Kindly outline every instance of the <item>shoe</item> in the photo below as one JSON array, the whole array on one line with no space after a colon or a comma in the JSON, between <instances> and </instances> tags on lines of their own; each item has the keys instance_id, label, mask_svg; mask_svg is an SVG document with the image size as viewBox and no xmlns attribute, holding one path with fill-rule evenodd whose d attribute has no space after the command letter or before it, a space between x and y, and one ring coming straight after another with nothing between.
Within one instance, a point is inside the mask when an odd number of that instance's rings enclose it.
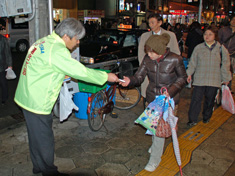
<instances>
[{"instance_id":1,"label":"shoe","mask_svg":"<svg viewBox=\"0 0 235 176\"><path fill-rule=\"evenodd\" d=\"M192 127L198 124L195 122L188 122L187 125L188 127Z\"/></svg>"},{"instance_id":2,"label":"shoe","mask_svg":"<svg viewBox=\"0 0 235 176\"><path fill-rule=\"evenodd\" d=\"M157 165L155 165L148 163L145 167L144 169L147 171L152 172L157 168Z\"/></svg>"},{"instance_id":3,"label":"shoe","mask_svg":"<svg viewBox=\"0 0 235 176\"><path fill-rule=\"evenodd\" d=\"M210 119L206 120L202 120L204 121L202 122L206 124L209 123Z\"/></svg>"},{"instance_id":4,"label":"shoe","mask_svg":"<svg viewBox=\"0 0 235 176\"><path fill-rule=\"evenodd\" d=\"M40 170L36 169L33 168L33 174L37 174L42 173Z\"/></svg>"},{"instance_id":5,"label":"shoe","mask_svg":"<svg viewBox=\"0 0 235 176\"><path fill-rule=\"evenodd\" d=\"M57 172L58 173L50 174L42 174L42 176L71 176L68 174Z\"/></svg>"},{"instance_id":6,"label":"shoe","mask_svg":"<svg viewBox=\"0 0 235 176\"><path fill-rule=\"evenodd\" d=\"M148 151L149 154L151 154L151 146Z\"/></svg>"},{"instance_id":7,"label":"shoe","mask_svg":"<svg viewBox=\"0 0 235 176\"><path fill-rule=\"evenodd\" d=\"M61 173L60 173L56 176L71 176L69 174Z\"/></svg>"}]
</instances>

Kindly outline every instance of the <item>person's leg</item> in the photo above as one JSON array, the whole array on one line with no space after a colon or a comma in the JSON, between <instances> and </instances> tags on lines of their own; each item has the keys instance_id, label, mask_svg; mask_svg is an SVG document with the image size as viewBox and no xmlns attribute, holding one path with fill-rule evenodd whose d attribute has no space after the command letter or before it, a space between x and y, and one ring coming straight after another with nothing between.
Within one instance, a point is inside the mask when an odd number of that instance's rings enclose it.
<instances>
[{"instance_id":1,"label":"person's leg","mask_svg":"<svg viewBox=\"0 0 235 176\"><path fill-rule=\"evenodd\" d=\"M163 153L164 144L165 142L165 138L161 138L156 136L153 136L152 139L152 143L150 157L148 164L145 166L145 170L152 172L157 168L161 160L161 157Z\"/></svg>"},{"instance_id":2,"label":"person's leg","mask_svg":"<svg viewBox=\"0 0 235 176\"><path fill-rule=\"evenodd\" d=\"M55 175L58 173L57 168L54 164L54 135L52 129L52 115L41 115L30 112L24 109L23 108L24 118L25 116L27 126L29 143L30 153L31 158L33 165L33 172L36 173L42 172L44 176L45 175Z\"/></svg>"},{"instance_id":3,"label":"person's leg","mask_svg":"<svg viewBox=\"0 0 235 176\"><path fill-rule=\"evenodd\" d=\"M218 88L217 87L213 87L207 86L205 90L205 98L203 108L203 121L204 123L208 123L212 115L213 111L214 103Z\"/></svg>"},{"instance_id":4,"label":"person's leg","mask_svg":"<svg viewBox=\"0 0 235 176\"><path fill-rule=\"evenodd\" d=\"M189 121L188 125L190 123L197 123L198 117L201 110L201 103L204 95L205 87L203 86L194 86L193 91L193 93L190 106L188 114Z\"/></svg>"},{"instance_id":5,"label":"person's leg","mask_svg":"<svg viewBox=\"0 0 235 176\"><path fill-rule=\"evenodd\" d=\"M6 72L4 71L2 72L0 72L0 86L2 90L2 103L5 103L8 97L8 86L6 76Z\"/></svg>"}]
</instances>

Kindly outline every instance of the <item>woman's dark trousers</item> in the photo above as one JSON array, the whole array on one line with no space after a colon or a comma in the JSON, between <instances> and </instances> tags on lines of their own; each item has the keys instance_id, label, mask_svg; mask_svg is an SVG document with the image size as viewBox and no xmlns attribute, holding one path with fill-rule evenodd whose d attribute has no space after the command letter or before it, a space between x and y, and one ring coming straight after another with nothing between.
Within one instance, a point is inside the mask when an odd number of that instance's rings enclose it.
<instances>
[{"instance_id":1,"label":"woman's dark trousers","mask_svg":"<svg viewBox=\"0 0 235 176\"><path fill-rule=\"evenodd\" d=\"M214 103L216 94L217 94L218 87L204 86L195 86L194 85L192 98L188 114L189 120L189 122L197 122L201 109L201 105L203 98L204 97L205 97L204 101L203 110L203 121L206 121L210 119L212 115L213 111Z\"/></svg>"}]
</instances>

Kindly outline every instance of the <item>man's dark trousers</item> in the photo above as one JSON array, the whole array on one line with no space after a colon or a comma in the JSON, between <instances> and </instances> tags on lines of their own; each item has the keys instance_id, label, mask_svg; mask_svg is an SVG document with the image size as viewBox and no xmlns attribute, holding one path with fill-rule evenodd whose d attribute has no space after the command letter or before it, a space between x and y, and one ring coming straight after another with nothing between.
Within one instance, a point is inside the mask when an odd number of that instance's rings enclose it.
<instances>
[{"instance_id":1,"label":"man's dark trousers","mask_svg":"<svg viewBox=\"0 0 235 176\"><path fill-rule=\"evenodd\" d=\"M2 102L5 102L7 100L8 96L8 86L6 76L6 71L2 71L1 73L0 71L0 86L2 90Z\"/></svg>"},{"instance_id":2,"label":"man's dark trousers","mask_svg":"<svg viewBox=\"0 0 235 176\"><path fill-rule=\"evenodd\" d=\"M204 95L205 97L203 108L203 120L206 121L210 119L212 115L213 111L215 97L217 93L218 87L204 86L194 86L194 88L190 106L188 114L189 120L189 122L197 122L201 109L201 103L203 99Z\"/></svg>"},{"instance_id":3,"label":"man's dark trousers","mask_svg":"<svg viewBox=\"0 0 235 176\"><path fill-rule=\"evenodd\" d=\"M42 115L33 113L28 111L24 109L22 109L26 120L28 134L29 144L30 154L33 165L33 172L36 173L42 172L44 174L52 175L58 173L57 168L54 164L54 136L52 128L53 119L51 114L49 115Z\"/></svg>"}]
</instances>

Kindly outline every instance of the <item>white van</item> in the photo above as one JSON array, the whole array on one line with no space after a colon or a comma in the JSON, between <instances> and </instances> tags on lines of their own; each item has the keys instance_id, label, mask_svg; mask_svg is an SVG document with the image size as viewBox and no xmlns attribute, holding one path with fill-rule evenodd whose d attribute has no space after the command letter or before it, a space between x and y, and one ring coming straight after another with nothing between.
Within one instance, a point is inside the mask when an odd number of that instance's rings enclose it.
<instances>
[{"instance_id":1,"label":"white van","mask_svg":"<svg viewBox=\"0 0 235 176\"><path fill-rule=\"evenodd\" d=\"M9 40L9 44L11 48L15 48L18 52L27 52L29 47L29 33L28 22L16 24L14 21L14 18L8 18L10 19L5 18L6 19L2 18L1 17L0 24L1 22L0 34L4 35ZM5 25L4 23L5 20Z\"/></svg>"}]
</instances>

